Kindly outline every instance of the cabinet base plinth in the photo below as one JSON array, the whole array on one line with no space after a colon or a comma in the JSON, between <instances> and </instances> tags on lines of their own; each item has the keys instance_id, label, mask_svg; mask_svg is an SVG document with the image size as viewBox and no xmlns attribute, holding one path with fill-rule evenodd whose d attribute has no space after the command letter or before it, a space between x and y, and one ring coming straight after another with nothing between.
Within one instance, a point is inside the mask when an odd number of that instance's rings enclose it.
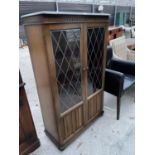
<instances>
[{"instance_id":1,"label":"cabinet base plinth","mask_svg":"<svg viewBox=\"0 0 155 155\"><path fill-rule=\"evenodd\" d=\"M71 138L64 144L60 144L46 129L44 130L46 135L48 136L50 140L54 143L59 150L62 151L73 141L89 127L95 122L95 120L102 116L103 116L104 112L105 111L101 111L98 115L87 124L83 126L84 127L80 129L82 130L80 130Z\"/></svg>"},{"instance_id":2,"label":"cabinet base plinth","mask_svg":"<svg viewBox=\"0 0 155 155\"><path fill-rule=\"evenodd\" d=\"M56 146L59 150L63 151L65 149L64 145L62 145L49 133L46 129L44 130L46 135L48 136L46 137L50 137L49 138Z\"/></svg>"}]
</instances>

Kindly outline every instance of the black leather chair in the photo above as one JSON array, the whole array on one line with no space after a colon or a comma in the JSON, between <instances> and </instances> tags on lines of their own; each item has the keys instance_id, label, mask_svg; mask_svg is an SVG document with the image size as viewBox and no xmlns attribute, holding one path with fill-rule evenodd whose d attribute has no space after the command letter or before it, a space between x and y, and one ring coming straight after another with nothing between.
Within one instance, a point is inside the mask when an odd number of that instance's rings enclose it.
<instances>
[{"instance_id":1,"label":"black leather chair","mask_svg":"<svg viewBox=\"0 0 155 155\"><path fill-rule=\"evenodd\" d=\"M107 50L106 68L105 77L105 86L104 90L109 93L115 95L117 98L117 119L118 121L120 116L121 96L123 95L124 91L128 89L130 87L135 84L135 64L136 63L127 61L116 59L113 58L113 54L112 47L108 45Z\"/></svg>"}]
</instances>

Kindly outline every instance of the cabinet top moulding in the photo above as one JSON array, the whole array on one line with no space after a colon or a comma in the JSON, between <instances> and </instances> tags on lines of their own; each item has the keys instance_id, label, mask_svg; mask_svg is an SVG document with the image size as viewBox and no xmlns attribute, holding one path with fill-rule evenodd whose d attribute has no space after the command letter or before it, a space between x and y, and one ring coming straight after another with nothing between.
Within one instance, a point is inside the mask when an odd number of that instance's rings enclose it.
<instances>
[{"instance_id":1,"label":"cabinet top moulding","mask_svg":"<svg viewBox=\"0 0 155 155\"><path fill-rule=\"evenodd\" d=\"M111 14L101 13L87 13L69 12L60 12L46 11L42 11L40 12L36 12L24 15L21 16L21 17L24 21L24 25L41 24L47 24L70 23L80 23L85 22L83 23L90 22L94 22L92 23L98 22L103 23L110 22L106 19L109 19L110 15ZM94 19L98 19L99 20L94 20Z\"/></svg>"}]
</instances>

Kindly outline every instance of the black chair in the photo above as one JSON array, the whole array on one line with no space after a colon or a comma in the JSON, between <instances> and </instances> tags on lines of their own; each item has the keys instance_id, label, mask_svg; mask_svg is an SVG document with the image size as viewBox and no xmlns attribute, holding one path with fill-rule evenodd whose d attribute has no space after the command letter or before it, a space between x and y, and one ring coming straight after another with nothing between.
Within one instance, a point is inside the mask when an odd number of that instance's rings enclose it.
<instances>
[{"instance_id":1,"label":"black chair","mask_svg":"<svg viewBox=\"0 0 155 155\"><path fill-rule=\"evenodd\" d=\"M105 75L105 86L104 90L109 93L115 95L117 98L117 120L119 120L120 114L120 108L121 104L120 101L122 94L123 96L124 91L128 89L130 87L135 84L135 64L136 63L127 61L116 59L113 58L113 54L112 47L108 45L107 50L106 68Z\"/></svg>"}]
</instances>

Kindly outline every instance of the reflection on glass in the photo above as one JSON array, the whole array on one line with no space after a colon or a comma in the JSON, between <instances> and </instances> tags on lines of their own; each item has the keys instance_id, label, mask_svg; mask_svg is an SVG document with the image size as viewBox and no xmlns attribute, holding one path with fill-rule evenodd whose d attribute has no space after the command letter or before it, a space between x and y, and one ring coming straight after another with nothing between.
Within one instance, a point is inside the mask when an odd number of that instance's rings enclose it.
<instances>
[{"instance_id":1,"label":"reflection on glass","mask_svg":"<svg viewBox=\"0 0 155 155\"><path fill-rule=\"evenodd\" d=\"M72 106L82 101L82 97L81 78L81 74L80 55L80 29L70 29L68 30L63 30L51 31L51 36L53 45L53 49L55 57L56 67L56 75L58 87L60 103L61 105L61 111L63 112Z\"/></svg>"},{"instance_id":2,"label":"reflection on glass","mask_svg":"<svg viewBox=\"0 0 155 155\"><path fill-rule=\"evenodd\" d=\"M88 43L88 51L87 55L88 59L88 92L88 96L92 94L98 90L102 88L102 80L103 62L103 49L104 29L102 28L89 28L87 34L88 40L87 45Z\"/></svg>"}]
</instances>

